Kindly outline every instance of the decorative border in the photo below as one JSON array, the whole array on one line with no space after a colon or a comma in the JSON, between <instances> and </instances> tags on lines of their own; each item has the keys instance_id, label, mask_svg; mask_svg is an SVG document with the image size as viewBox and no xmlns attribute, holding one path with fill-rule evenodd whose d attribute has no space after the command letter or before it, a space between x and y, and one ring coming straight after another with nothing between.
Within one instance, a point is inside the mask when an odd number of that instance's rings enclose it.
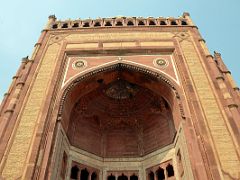
<instances>
[{"instance_id":1,"label":"decorative border","mask_svg":"<svg viewBox=\"0 0 240 180\"><path fill-rule=\"evenodd\" d=\"M153 60L153 63L156 68L165 69L167 66L168 68L169 62L169 61L163 58L157 58ZM159 64L158 60L159 61L163 61L161 62L162 64ZM166 64L163 64L164 62Z\"/></svg>"},{"instance_id":2,"label":"decorative border","mask_svg":"<svg viewBox=\"0 0 240 180\"><path fill-rule=\"evenodd\" d=\"M81 58L74 60L72 64L72 68L75 70L82 70L86 68L87 66L87 61L83 59L79 59Z\"/></svg>"}]
</instances>

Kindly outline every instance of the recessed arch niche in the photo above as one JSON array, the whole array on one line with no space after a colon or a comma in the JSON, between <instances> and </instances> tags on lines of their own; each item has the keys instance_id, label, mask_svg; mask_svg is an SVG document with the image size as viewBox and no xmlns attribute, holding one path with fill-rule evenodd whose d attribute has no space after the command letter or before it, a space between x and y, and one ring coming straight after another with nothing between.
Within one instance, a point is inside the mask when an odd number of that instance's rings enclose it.
<instances>
[{"instance_id":1,"label":"recessed arch niche","mask_svg":"<svg viewBox=\"0 0 240 180\"><path fill-rule=\"evenodd\" d=\"M142 68L125 64L116 64L89 73L79 77L72 81L65 90L58 115L61 116L61 123L71 145L80 149L101 157L136 157L143 156L168 145L173 142L179 120L179 106L175 85L162 75L152 71Z\"/></svg>"}]
</instances>

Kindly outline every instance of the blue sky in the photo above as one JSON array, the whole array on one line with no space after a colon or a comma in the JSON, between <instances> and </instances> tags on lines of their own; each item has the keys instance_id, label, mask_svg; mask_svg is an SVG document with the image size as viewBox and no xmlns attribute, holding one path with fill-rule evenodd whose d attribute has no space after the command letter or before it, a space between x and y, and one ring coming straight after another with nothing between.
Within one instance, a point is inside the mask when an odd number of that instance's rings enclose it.
<instances>
[{"instance_id":1,"label":"blue sky","mask_svg":"<svg viewBox=\"0 0 240 180\"><path fill-rule=\"evenodd\" d=\"M49 15L54 14L60 19L68 19L105 17L109 17L121 15L126 16L141 16L146 17L150 16L157 17L162 16L166 17L171 16L176 17L181 16L184 11L189 12L193 20L198 27L211 52L215 50L221 53L226 64L232 73L238 85L240 85L240 57L237 56L240 51L239 41L240 42L239 32L240 26L240 0L146 0L123 0L119 1L113 0L90 0L86 1L80 0L48 0L35 1L31 0L17 1L9 0L0 3L0 32L1 36L0 47L0 101L7 90L21 62L21 58L31 54L34 45L37 41L41 31L46 23Z\"/></svg>"}]
</instances>

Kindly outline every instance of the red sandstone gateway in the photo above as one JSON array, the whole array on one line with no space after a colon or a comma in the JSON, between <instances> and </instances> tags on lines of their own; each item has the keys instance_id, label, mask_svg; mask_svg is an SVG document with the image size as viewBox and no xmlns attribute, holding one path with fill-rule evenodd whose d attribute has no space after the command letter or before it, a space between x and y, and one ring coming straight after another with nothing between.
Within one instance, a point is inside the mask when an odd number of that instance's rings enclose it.
<instances>
[{"instance_id":1,"label":"red sandstone gateway","mask_svg":"<svg viewBox=\"0 0 240 180\"><path fill-rule=\"evenodd\" d=\"M190 18L188 13L184 13L182 17L176 18L151 18L121 17L97 19L58 21L54 16L50 16L47 25L38 41L30 58L24 58L9 90L6 94L0 108L0 179L41 179L104 180L173 180L186 179L190 180L225 179L240 179L240 173L240 113L238 108L240 104L239 89L234 83L229 71L224 64L219 53L210 54L196 27Z\"/></svg>"}]
</instances>

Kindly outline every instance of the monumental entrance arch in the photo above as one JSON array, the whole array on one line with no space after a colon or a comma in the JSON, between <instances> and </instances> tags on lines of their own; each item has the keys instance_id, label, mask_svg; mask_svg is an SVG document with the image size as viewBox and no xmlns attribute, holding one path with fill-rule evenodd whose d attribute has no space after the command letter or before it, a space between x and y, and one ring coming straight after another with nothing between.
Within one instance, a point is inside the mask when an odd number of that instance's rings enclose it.
<instances>
[{"instance_id":1,"label":"monumental entrance arch","mask_svg":"<svg viewBox=\"0 0 240 180\"><path fill-rule=\"evenodd\" d=\"M67 168L66 160L56 159L54 167L58 166L68 173L72 179L81 177L81 170L88 171L89 177L93 172L95 177L102 176L105 180L109 175L117 178L120 176L134 176L143 178L146 174L146 169L150 167L156 171L156 165L163 169L162 176L170 177L174 176L173 163L177 163L173 159L172 149L178 127L182 118L180 96L175 87L177 84L168 79L157 69L144 67L140 65L132 65L130 62L131 58L138 59L134 56L121 56L120 61L118 57L110 57L115 60L109 65L103 65L81 75L76 77L68 83L64 89L58 116L57 135L57 139L54 151L61 153L60 155L56 153L56 158L66 156L73 153L73 157L69 160L71 169ZM88 59L72 57L74 60L72 65L81 64L87 65ZM150 55L148 59L167 61L164 59L155 57ZM98 57L98 61L105 60L106 57ZM167 174L166 167L170 168L171 174ZM145 56L137 58L147 59Z\"/></svg>"},{"instance_id":2,"label":"monumental entrance arch","mask_svg":"<svg viewBox=\"0 0 240 180\"><path fill-rule=\"evenodd\" d=\"M126 180L201 179L240 179L240 173L240 115L239 108L240 104L239 89L234 82L229 71L223 62L220 53L214 52L214 56L210 54L197 28L193 23L188 13L184 13L180 18L163 18L121 17L58 21L55 16L50 16L48 22L35 46L32 56L24 58L18 71L14 77L11 85L2 102L0 109L0 179L50 179L105 180Z\"/></svg>"}]
</instances>

